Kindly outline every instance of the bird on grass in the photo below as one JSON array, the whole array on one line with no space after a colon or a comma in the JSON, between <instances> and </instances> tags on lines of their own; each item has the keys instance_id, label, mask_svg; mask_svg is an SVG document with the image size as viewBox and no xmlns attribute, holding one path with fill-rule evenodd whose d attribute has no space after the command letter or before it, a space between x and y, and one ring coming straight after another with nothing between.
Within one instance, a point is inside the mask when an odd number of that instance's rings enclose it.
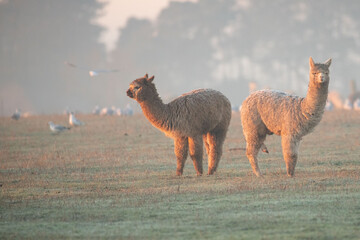
<instances>
[{"instance_id":1,"label":"bird on grass","mask_svg":"<svg viewBox=\"0 0 360 240\"><path fill-rule=\"evenodd\" d=\"M71 112L69 116L69 124L72 126L81 126L85 124L85 123L81 121L76 118L73 112Z\"/></svg>"},{"instance_id":2,"label":"bird on grass","mask_svg":"<svg viewBox=\"0 0 360 240\"><path fill-rule=\"evenodd\" d=\"M126 108L124 109L123 114L127 116L132 116L133 114L133 110L130 105L131 104L127 104Z\"/></svg>"},{"instance_id":3,"label":"bird on grass","mask_svg":"<svg viewBox=\"0 0 360 240\"><path fill-rule=\"evenodd\" d=\"M15 114L14 112L12 116L10 117L15 120L19 120L21 116L21 110L20 109L16 109Z\"/></svg>"},{"instance_id":4,"label":"bird on grass","mask_svg":"<svg viewBox=\"0 0 360 240\"><path fill-rule=\"evenodd\" d=\"M92 113L95 115L100 115L101 108L100 110L100 108L97 104L94 108Z\"/></svg>"},{"instance_id":5,"label":"bird on grass","mask_svg":"<svg viewBox=\"0 0 360 240\"><path fill-rule=\"evenodd\" d=\"M360 111L360 99L359 98L354 101L354 107L353 105L354 109L355 110Z\"/></svg>"},{"instance_id":6,"label":"bird on grass","mask_svg":"<svg viewBox=\"0 0 360 240\"><path fill-rule=\"evenodd\" d=\"M55 124L51 121L48 122L48 123L50 127L50 130L55 133L59 133L67 130L70 130L70 127L67 127L60 125Z\"/></svg>"},{"instance_id":7,"label":"bird on grass","mask_svg":"<svg viewBox=\"0 0 360 240\"><path fill-rule=\"evenodd\" d=\"M326 101L325 110L328 111L332 111L334 107L333 103L330 101Z\"/></svg>"},{"instance_id":8,"label":"bird on grass","mask_svg":"<svg viewBox=\"0 0 360 240\"><path fill-rule=\"evenodd\" d=\"M114 115L115 111L116 113L116 108L114 107L109 108L105 107L101 109L100 115L103 116L110 116Z\"/></svg>"},{"instance_id":9,"label":"bird on grass","mask_svg":"<svg viewBox=\"0 0 360 240\"><path fill-rule=\"evenodd\" d=\"M353 107L351 103L350 99L347 98L345 101L343 108L347 110L352 110Z\"/></svg>"}]
</instances>

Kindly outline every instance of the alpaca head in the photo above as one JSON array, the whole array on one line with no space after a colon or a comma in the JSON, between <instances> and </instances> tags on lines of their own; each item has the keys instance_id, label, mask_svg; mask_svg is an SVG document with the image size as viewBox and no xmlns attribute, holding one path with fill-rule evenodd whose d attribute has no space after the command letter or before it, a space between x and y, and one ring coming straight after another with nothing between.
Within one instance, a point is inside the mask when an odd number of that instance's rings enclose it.
<instances>
[{"instance_id":1,"label":"alpaca head","mask_svg":"<svg viewBox=\"0 0 360 240\"><path fill-rule=\"evenodd\" d=\"M310 65L310 81L311 83L315 83L317 85L328 85L329 81L329 68L331 64L331 58L329 59L324 63L314 63L313 59L310 57L309 61Z\"/></svg>"},{"instance_id":2,"label":"alpaca head","mask_svg":"<svg viewBox=\"0 0 360 240\"><path fill-rule=\"evenodd\" d=\"M131 98L135 99L136 101L141 102L148 100L148 99L153 96L158 94L157 93L155 86L152 82L154 78L154 76L153 76L149 78L147 73L144 77L140 78L137 79L132 82L131 83L129 88L127 91L127 95Z\"/></svg>"}]
</instances>

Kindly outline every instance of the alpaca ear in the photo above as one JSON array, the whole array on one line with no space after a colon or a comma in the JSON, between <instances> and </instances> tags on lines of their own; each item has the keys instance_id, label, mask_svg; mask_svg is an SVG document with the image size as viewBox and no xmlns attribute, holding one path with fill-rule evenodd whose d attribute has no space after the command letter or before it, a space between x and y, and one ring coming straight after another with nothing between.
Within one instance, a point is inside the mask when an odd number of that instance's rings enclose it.
<instances>
[{"instance_id":1,"label":"alpaca ear","mask_svg":"<svg viewBox=\"0 0 360 240\"><path fill-rule=\"evenodd\" d=\"M148 75L147 72L144 76L144 78L148 79Z\"/></svg>"},{"instance_id":2,"label":"alpaca ear","mask_svg":"<svg viewBox=\"0 0 360 240\"><path fill-rule=\"evenodd\" d=\"M330 57L325 63L325 66L326 64L328 68L331 64L332 59Z\"/></svg>"},{"instance_id":3,"label":"alpaca ear","mask_svg":"<svg viewBox=\"0 0 360 240\"><path fill-rule=\"evenodd\" d=\"M313 60L311 56L309 59L310 68L312 68L316 65L315 64Z\"/></svg>"},{"instance_id":4,"label":"alpaca ear","mask_svg":"<svg viewBox=\"0 0 360 240\"><path fill-rule=\"evenodd\" d=\"M151 77L147 79L148 82L152 82L154 80L154 76Z\"/></svg>"}]
</instances>

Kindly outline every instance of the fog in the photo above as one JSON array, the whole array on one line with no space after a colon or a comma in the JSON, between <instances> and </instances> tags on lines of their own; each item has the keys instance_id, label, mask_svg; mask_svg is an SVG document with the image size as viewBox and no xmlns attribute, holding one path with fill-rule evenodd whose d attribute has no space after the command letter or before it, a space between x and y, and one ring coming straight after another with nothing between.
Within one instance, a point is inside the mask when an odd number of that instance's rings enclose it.
<instances>
[{"instance_id":1,"label":"fog","mask_svg":"<svg viewBox=\"0 0 360 240\"><path fill-rule=\"evenodd\" d=\"M136 109L137 103L125 95L130 82L146 73L155 76L155 83L160 95L165 102L185 92L199 88L212 88L222 91L235 106L239 106L249 93L249 83L255 82L258 89L269 88L305 95L308 83L309 57L312 56L316 62L322 62L332 57L330 90L339 92L342 97L346 98L350 92L350 80L356 80L359 86L358 70L360 65L360 2L355 0L351 1L323 0L316 1L258 0L199 0L195 2L172 2L153 20L134 18L129 19L124 27L119 30L119 37L112 51L106 51L106 46L99 41L106 28L96 23L106 3L93 0L62 0L2 0L0 4L0 115L7 116L12 114L16 108L35 114L45 114L62 113L66 108L84 113L91 112L95 105L106 107L114 106L123 108L129 103ZM102 69L97 75L88 72Z\"/></svg>"}]
</instances>

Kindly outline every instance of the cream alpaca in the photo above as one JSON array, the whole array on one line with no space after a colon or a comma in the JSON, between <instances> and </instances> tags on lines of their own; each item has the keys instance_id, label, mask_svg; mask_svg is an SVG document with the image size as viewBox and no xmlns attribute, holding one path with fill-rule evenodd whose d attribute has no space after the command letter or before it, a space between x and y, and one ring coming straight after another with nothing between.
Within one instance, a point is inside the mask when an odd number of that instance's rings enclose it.
<instances>
[{"instance_id":1,"label":"cream alpaca","mask_svg":"<svg viewBox=\"0 0 360 240\"><path fill-rule=\"evenodd\" d=\"M155 127L162 131L168 136L174 139L175 149L175 153L177 160L177 166L176 175L182 175L185 162L189 151L196 171L199 176L203 173L202 161L203 153L203 141L204 139L206 149L208 156L208 174L212 174L216 171L222 152L223 145L231 118L231 105L228 99L221 93L217 91L209 89L200 89L184 94L167 104L164 104L158 94L155 86L153 83L154 75L149 79L147 73L144 77L134 80L127 91L128 96L135 99L140 105L145 116Z\"/></svg>"},{"instance_id":2,"label":"cream alpaca","mask_svg":"<svg viewBox=\"0 0 360 240\"><path fill-rule=\"evenodd\" d=\"M327 60L324 64L318 63L314 63L310 56L310 79L307 94L305 98L299 97L276 91L264 90L255 92L248 97L243 103L241 111L241 117L243 129L246 141L246 154L252 167L253 171L257 176L261 175L257 160L257 155L260 148L266 149L264 142L267 135L275 134L281 136L282 140L282 149L288 175L293 177L298 157L298 151L300 142L303 136L311 132L320 121L323 114L328 92L329 78L329 67L331 63L331 59Z\"/></svg>"}]
</instances>

